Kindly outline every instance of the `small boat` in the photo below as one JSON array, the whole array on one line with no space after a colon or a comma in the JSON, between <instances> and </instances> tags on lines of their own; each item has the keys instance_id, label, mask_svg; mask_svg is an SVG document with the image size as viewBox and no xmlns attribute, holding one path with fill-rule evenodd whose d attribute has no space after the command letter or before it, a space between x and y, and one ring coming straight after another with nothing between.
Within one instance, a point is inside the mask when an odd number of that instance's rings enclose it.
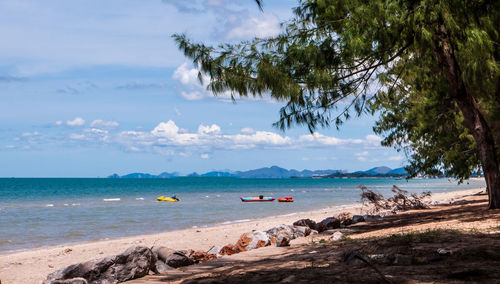
<instances>
[{"instance_id":1,"label":"small boat","mask_svg":"<svg viewBox=\"0 0 500 284\"><path fill-rule=\"evenodd\" d=\"M244 202L270 202L275 200L276 199L272 197L268 197L260 196L258 197L240 197L241 201Z\"/></svg>"},{"instance_id":2,"label":"small boat","mask_svg":"<svg viewBox=\"0 0 500 284\"><path fill-rule=\"evenodd\" d=\"M157 201L175 202L177 202L180 200L177 198L166 198L165 196L161 196L157 198Z\"/></svg>"},{"instance_id":3,"label":"small boat","mask_svg":"<svg viewBox=\"0 0 500 284\"><path fill-rule=\"evenodd\" d=\"M294 202L294 201L293 197L286 197L282 198L278 198L278 202Z\"/></svg>"}]
</instances>

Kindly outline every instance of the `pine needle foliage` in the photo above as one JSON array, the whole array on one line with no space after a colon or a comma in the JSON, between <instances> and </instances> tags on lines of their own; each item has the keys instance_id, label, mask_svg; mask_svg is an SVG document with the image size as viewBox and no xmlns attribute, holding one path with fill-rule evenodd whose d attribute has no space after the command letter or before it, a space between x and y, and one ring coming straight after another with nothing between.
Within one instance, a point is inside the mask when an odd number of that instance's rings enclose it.
<instances>
[{"instance_id":1,"label":"pine needle foliage","mask_svg":"<svg viewBox=\"0 0 500 284\"><path fill-rule=\"evenodd\" d=\"M230 93L233 100L240 96L269 96L283 103L279 120L273 125L284 130L297 124L307 126L311 133L319 127L341 126L347 118L365 113L382 114L374 130L384 136L383 145L395 147L406 152L410 162L409 171L412 177L420 173L435 175L444 174L466 179L481 166L476 137L472 137L470 127L464 127L464 117L454 98L449 95L452 87L435 52L446 45L454 49L453 55L461 71L460 75L468 90L472 94L492 131L496 145L500 145L500 66L498 62L500 51L498 24L500 20L500 1L488 0L375 0L371 1L353 0L301 0L295 9L293 18L282 24L282 33L276 36L213 47L191 41L184 33L173 36L179 48L200 69L199 80L205 75L209 78L208 89L216 95ZM442 25L446 27L446 43L440 38ZM497 147L495 155L500 158L500 151Z\"/></svg>"}]
</instances>

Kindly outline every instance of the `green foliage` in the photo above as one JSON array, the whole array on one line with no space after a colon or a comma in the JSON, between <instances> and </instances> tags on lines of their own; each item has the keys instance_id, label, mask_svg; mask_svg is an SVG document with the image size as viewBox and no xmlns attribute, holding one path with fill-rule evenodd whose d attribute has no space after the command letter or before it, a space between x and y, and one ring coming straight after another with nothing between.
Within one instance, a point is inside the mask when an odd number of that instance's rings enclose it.
<instances>
[{"instance_id":1,"label":"green foliage","mask_svg":"<svg viewBox=\"0 0 500 284\"><path fill-rule=\"evenodd\" d=\"M216 95L229 92L234 100L238 96L270 96L284 104L280 111L280 119L274 125L284 130L296 124L305 124L312 133L318 127L340 126L348 117L365 113L383 113L374 130L387 136L382 145L397 147L405 151L410 159L409 172L414 175L420 172L431 174L444 173L465 179L480 165L474 140L462 125L463 118L454 102L449 97L448 85L434 51L443 42L435 41L439 23L444 23L452 39L451 45L456 51L455 55L462 71L464 80L476 99L495 133L495 139L500 142L499 45L499 35L496 25L499 21L499 1L476 0L466 1L450 0L374 1L350 0L302 0L294 10L295 16L283 25L283 32L278 36L213 47L191 41L184 35L173 35L179 47L200 69L199 80L204 72L211 79L207 88Z\"/></svg>"}]
</instances>

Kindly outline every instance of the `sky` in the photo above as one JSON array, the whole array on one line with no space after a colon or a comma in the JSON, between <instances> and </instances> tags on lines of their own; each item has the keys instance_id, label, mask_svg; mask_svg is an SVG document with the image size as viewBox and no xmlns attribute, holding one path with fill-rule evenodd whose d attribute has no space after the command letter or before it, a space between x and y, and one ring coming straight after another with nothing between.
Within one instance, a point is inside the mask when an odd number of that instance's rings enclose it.
<instances>
[{"instance_id":1,"label":"sky","mask_svg":"<svg viewBox=\"0 0 500 284\"><path fill-rule=\"evenodd\" d=\"M197 70L176 47L170 35L185 32L190 39L208 44L232 42L280 34L280 23L290 18L297 0L269 0L264 2L264 12L260 12L253 0L71 0L1 0L0 5L0 130L0 177L103 177L115 173L146 172L156 174L166 171L184 174L217 170L246 170L275 165L289 169L326 169L363 170L376 166L401 167L405 162L404 155L393 149L380 146L381 137L373 133L372 128L376 117L366 116L349 120L339 129L320 129L312 136L305 127L298 126L284 132L273 127L272 123L279 119L279 110L283 104L265 97L260 99L246 98L233 102L225 96L214 97L197 80Z\"/></svg>"}]
</instances>

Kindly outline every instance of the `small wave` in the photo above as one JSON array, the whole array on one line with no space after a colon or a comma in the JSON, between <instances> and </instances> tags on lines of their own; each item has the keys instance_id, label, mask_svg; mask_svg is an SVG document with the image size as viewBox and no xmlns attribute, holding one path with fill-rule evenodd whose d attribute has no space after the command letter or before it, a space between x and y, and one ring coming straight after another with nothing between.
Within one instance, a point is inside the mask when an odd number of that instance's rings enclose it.
<instances>
[{"instance_id":1,"label":"small wave","mask_svg":"<svg viewBox=\"0 0 500 284\"><path fill-rule=\"evenodd\" d=\"M108 202L119 201L122 199L118 198L110 198L108 199L103 199L104 202Z\"/></svg>"},{"instance_id":2,"label":"small wave","mask_svg":"<svg viewBox=\"0 0 500 284\"><path fill-rule=\"evenodd\" d=\"M242 219L240 220L228 221L221 223L224 225L232 224L241 223L249 222L252 220L248 219Z\"/></svg>"},{"instance_id":3,"label":"small wave","mask_svg":"<svg viewBox=\"0 0 500 284\"><path fill-rule=\"evenodd\" d=\"M45 207L54 207L54 204L46 204Z\"/></svg>"},{"instance_id":4,"label":"small wave","mask_svg":"<svg viewBox=\"0 0 500 284\"><path fill-rule=\"evenodd\" d=\"M71 206L80 206L80 203L71 203Z\"/></svg>"},{"instance_id":5,"label":"small wave","mask_svg":"<svg viewBox=\"0 0 500 284\"><path fill-rule=\"evenodd\" d=\"M144 198L142 197L138 197L140 198L135 198L135 200L144 200Z\"/></svg>"}]
</instances>

